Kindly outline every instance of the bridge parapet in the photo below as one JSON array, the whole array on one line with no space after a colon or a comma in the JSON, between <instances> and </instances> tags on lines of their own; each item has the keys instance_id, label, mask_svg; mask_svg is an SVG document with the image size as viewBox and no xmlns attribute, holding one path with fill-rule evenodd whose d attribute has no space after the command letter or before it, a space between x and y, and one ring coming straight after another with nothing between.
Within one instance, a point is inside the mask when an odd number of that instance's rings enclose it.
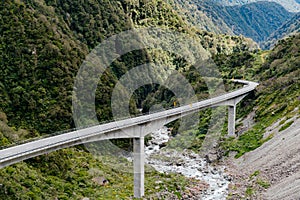
<instances>
[{"instance_id":1,"label":"bridge parapet","mask_svg":"<svg viewBox=\"0 0 300 200\"><path fill-rule=\"evenodd\" d=\"M108 123L86 128L55 136L41 139L9 148L0 150L0 168L40 155L64 148L86 143L103 140L122 138L134 138L134 196L139 198L144 195L144 137L148 134L160 128L164 125L175 120L198 111L201 109L218 106L229 106L228 111L228 134L231 136L235 135L235 127L236 105L238 103L251 91L255 89L258 84L254 82L239 80L234 81L245 85L243 88L206 100L160 112L138 117Z\"/></svg>"}]
</instances>

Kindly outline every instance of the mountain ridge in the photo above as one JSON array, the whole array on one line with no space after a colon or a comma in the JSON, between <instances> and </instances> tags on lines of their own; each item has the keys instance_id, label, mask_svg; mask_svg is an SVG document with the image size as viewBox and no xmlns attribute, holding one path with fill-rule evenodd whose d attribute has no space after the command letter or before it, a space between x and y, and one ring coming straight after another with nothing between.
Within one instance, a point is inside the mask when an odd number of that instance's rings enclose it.
<instances>
[{"instance_id":1,"label":"mountain ridge","mask_svg":"<svg viewBox=\"0 0 300 200\"><path fill-rule=\"evenodd\" d=\"M274 46L278 41L279 40L296 34L300 32L300 13L297 13L289 20L285 23L269 36L265 42L263 43L262 48L267 49L274 47Z\"/></svg>"},{"instance_id":2,"label":"mountain ridge","mask_svg":"<svg viewBox=\"0 0 300 200\"><path fill-rule=\"evenodd\" d=\"M175 2L185 8L184 10L177 9L179 13L184 12L180 15L187 15L187 19L194 25L201 29L202 28L209 31L226 34L243 35L250 38L259 43L263 42L268 37L278 28L294 15L286 10L279 4L274 2L259 1L242 5L229 6L225 6L210 0L191 0L185 1L179 0L175 0Z\"/></svg>"},{"instance_id":3,"label":"mountain ridge","mask_svg":"<svg viewBox=\"0 0 300 200\"><path fill-rule=\"evenodd\" d=\"M300 12L300 1L298 0L211 0L213 1L223 5L230 6L241 5L245 5L250 3L261 2L265 1L266 2L273 2L277 3L281 5L287 10L291 12Z\"/></svg>"}]
</instances>

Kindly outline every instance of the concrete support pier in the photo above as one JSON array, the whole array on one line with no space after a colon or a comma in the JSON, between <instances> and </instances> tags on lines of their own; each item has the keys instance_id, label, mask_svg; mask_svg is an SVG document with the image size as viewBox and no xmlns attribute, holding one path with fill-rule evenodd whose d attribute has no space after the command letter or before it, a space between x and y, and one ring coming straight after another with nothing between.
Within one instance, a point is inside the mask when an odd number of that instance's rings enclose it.
<instances>
[{"instance_id":1,"label":"concrete support pier","mask_svg":"<svg viewBox=\"0 0 300 200\"><path fill-rule=\"evenodd\" d=\"M235 126L236 110L236 105L232 105L234 106L229 106L228 109L228 135L231 136L235 136Z\"/></svg>"},{"instance_id":2,"label":"concrete support pier","mask_svg":"<svg viewBox=\"0 0 300 200\"><path fill-rule=\"evenodd\" d=\"M144 147L144 137L140 137L142 138L134 138L134 146L133 150L134 156L134 197L139 198L143 197L144 195L144 164L145 160Z\"/></svg>"}]
</instances>

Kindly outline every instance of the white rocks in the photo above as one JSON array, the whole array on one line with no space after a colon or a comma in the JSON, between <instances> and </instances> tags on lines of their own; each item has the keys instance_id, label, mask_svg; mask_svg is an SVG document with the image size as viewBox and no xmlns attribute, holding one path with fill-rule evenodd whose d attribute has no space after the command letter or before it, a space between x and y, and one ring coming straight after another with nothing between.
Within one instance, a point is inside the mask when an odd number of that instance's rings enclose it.
<instances>
[{"instance_id":1,"label":"white rocks","mask_svg":"<svg viewBox=\"0 0 300 200\"><path fill-rule=\"evenodd\" d=\"M182 152L178 152L167 147L160 149L160 145L167 142L169 139L169 132L167 128L163 128L158 131L152 134L152 139L149 143L150 145L145 148L146 159L146 163L154 167L157 171L167 173L171 172L175 173L179 173L187 177L192 178L199 180L205 181L209 186L208 190L202 193L201 199L205 200L226 199L228 192L228 186L230 182L229 176L224 173L225 167L213 167L208 164L205 159L194 153L190 151L185 150Z\"/></svg>"}]
</instances>

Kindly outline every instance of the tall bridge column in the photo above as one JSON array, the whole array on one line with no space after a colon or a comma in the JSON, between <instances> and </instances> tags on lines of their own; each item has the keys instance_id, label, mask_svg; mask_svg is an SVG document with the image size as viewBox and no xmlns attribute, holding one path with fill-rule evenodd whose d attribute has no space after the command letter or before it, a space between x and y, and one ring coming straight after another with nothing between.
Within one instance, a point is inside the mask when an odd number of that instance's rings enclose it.
<instances>
[{"instance_id":1,"label":"tall bridge column","mask_svg":"<svg viewBox=\"0 0 300 200\"><path fill-rule=\"evenodd\" d=\"M235 136L235 127L236 111L236 107L235 103L232 107L231 104L228 108L228 135L231 136Z\"/></svg>"},{"instance_id":2,"label":"tall bridge column","mask_svg":"<svg viewBox=\"0 0 300 200\"><path fill-rule=\"evenodd\" d=\"M144 137L139 137L141 138L135 138L133 139L134 145L133 151L134 155L134 161L133 159L134 165L134 197L138 198L142 198L140 197L144 196L144 163L145 159L144 146Z\"/></svg>"}]
</instances>

